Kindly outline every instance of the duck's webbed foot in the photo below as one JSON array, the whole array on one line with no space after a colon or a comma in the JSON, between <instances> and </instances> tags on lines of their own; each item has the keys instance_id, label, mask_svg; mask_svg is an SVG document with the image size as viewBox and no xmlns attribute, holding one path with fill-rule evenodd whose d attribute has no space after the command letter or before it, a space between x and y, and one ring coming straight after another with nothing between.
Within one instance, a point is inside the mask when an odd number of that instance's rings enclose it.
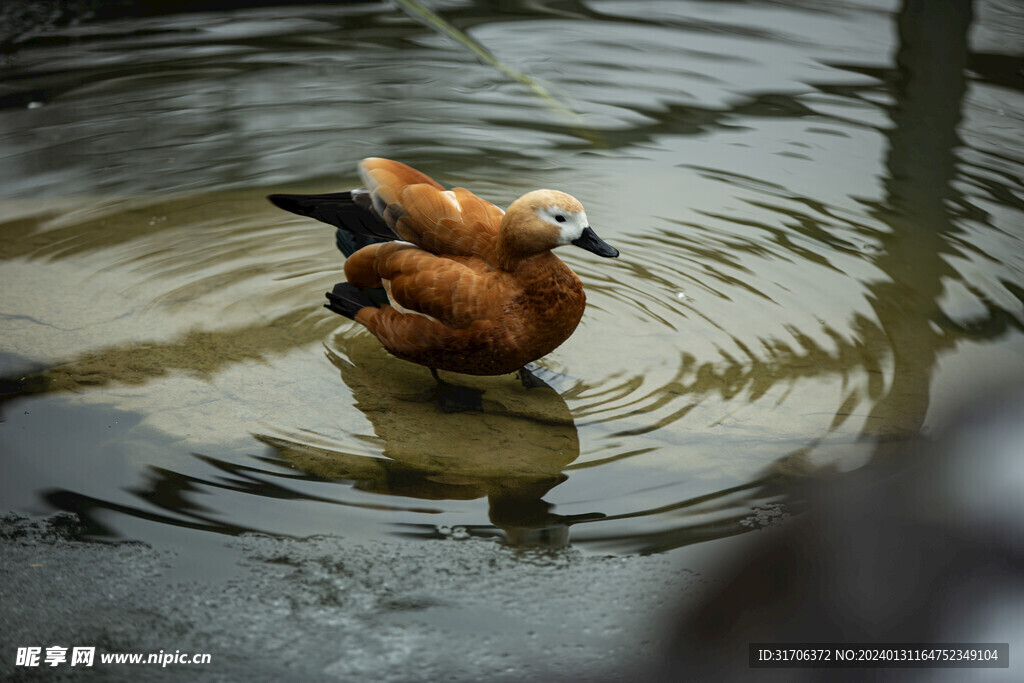
<instances>
[{"instance_id":1,"label":"duck's webbed foot","mask_svg":"<svg viewBox=\"0 0 1024 683\"><path fill-rule=\"evenodd\" d=\"M482 390L448 383L441 379L434 368L430 368L431 373L437 383L436 399L442 412L451 413L474 411L482 411L482 397L485 392Z\"/></svg>"},{"instance_id":2,"label":"duck's webbed foot","mask_svg":"<svg viewBox=\"0 0 1024 683\"><path fill-rule=\"evenodd\" d=\"M521 367L517 372L517 375L522 385L527 389L540 388L542 387L551 388L549 385L534 374L528 365Z\"/></svg>"}]
</instances>

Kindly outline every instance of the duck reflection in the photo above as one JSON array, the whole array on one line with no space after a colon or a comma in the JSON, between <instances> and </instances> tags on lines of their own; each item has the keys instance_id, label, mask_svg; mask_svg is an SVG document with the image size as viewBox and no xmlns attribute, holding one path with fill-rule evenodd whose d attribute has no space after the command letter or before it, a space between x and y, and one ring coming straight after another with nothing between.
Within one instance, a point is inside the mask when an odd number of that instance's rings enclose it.
<instances>
[{"instance_id":1,"label":"duck reflection","mask_svg":"<svg viewBox=\"0 0 1024 683\"><path fill-rule=\"evenodd\" d=\"M488 499L490 520L515 545L561 547L568 544L568 526L577 521L602 517L599 513L568 517L554 514L542 497L568 477L561 471L580 455L579 438L570 410L558 392L546 384L526 390L512 375L492 377L459 376L461 384L483 391L483 412L442 413L435 400L436 384L426 368L394 360L371 336L353 328L336 336L326 354L352 392L354 403L371 423L383 457L361 455L310 444L291 436L258 435L259 439L300 470L325 480L352 480L357 490L429 500L461 500Z\"/></svg>"}]
</instances>

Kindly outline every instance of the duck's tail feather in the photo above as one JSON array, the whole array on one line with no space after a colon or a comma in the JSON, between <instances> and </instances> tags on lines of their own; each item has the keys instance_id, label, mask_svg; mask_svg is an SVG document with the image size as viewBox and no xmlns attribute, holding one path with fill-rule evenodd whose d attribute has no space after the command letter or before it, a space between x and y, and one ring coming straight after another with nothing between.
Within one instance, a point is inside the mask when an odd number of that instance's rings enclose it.
<instances>
[{"instance_id":1,"label":"duck's tail feather","mask_svg":"<svg viewBox=\"0 0 1024 683\"><path fill-rule=\"evenodd\" d=\"M291 194L272 194L267 199L280 208L300 215L307 216L337 227L336 242L343 255L348 256L364 246L375 243L395 240L399 239L398 235L388 226L373 207L370 195L365 189L349 191L309 195Z\"/></svg>"},{"instance_id":2,"label":"duck's tail feather","mask_svg":"<svg viewBox=\"0 0 1024 683\"><path fill-rule=\"evenodd\" d=\"M346 282L336 284L331 292L326 293L328 303L324 307L342 316L353 319L358 311L366 307L379 307L389 302L385 291L381 289L364 290Z\"/></svg>"},{"instance_id":3,"label":"duck's tail feather","mask_svg":"<svg viewBox=\"0 0 1024 683\"><path fill-rule=\"evenodd\" d=\"M363 247L368 245L392 240L383 238L354 233L344 228L337 228L335 235L335 241L337 247L345 257L350 256Z\"/></svg>"}]
</instances>

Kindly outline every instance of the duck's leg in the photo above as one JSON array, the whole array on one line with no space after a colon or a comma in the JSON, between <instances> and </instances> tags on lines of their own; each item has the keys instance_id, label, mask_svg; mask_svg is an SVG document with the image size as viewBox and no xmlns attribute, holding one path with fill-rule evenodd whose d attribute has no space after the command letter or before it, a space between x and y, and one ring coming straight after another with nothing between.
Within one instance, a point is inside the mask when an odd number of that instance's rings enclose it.
<instances>
[{"instance_id":1,"label":"duck's leg","mask_svg":"<svg viewBox=\"0 0 1024 683\"><path fill-rule=\"evenodd\" d=\"M548 384L535 375L528 366L523 366L517 371L517 375L522 385L528 389L544 387L551 388Z\"/></svg>"},{"instance_id":2,"label":"duck's leg","mask_svg":"<svg viewBox=\"0 0 1024 683\"><path fill-rule=\"evenodd\" d=\"M434 368L429 369L437 384L437 395L438 405L444 413L451 413L471 411L482 411L482 400L483 390L448 383L442 380Z\"/></svg>"}]
</instances>

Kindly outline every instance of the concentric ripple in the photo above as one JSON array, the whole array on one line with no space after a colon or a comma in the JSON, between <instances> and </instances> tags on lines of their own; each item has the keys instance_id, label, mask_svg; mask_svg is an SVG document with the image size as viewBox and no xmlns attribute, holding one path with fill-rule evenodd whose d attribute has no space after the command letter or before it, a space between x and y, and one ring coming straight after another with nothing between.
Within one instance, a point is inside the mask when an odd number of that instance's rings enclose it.
<instances>
[{"instance_id":1,"label":"concentric ripple","mask_svg":"<svg viewBox=\"0 0 1024 683\"><path fill-rule=\"evenodd\" d=\"M531 545L581 543L615 552L655 552L750 531L801 509L792 483L823 472L852 470L939 426L970 394L1024 374L1024 102L1016 51L1024 28L982 2L973 26L944 26L945 63L930 58L928 34L897 30L912 18L870 5L646 2L557 2L437 3L437 13L509 68L479 62L465 47L383 3L267 8L84 22L19 42L6 53L0 93L0 231L4 465L0 509L78 511L99 534L156 540L171 531L461 538L478 535ZM443 414L436 407L430 373L388 356L364 330L321 309L323 293L343 276L330 227L280 212L263 198L270 192L318 192L353 187L359 157L393 157L504 206L529 189L554 186L580 198L597 233L622 252L614 261L569 248L557 251L585 283L589 306L577 332L535 369L547 386L526 390L513 378L449 378L484 390L484 413ZM507 76L514 71L543 86L559 107Z\"/></svg>"}]
</instances>

